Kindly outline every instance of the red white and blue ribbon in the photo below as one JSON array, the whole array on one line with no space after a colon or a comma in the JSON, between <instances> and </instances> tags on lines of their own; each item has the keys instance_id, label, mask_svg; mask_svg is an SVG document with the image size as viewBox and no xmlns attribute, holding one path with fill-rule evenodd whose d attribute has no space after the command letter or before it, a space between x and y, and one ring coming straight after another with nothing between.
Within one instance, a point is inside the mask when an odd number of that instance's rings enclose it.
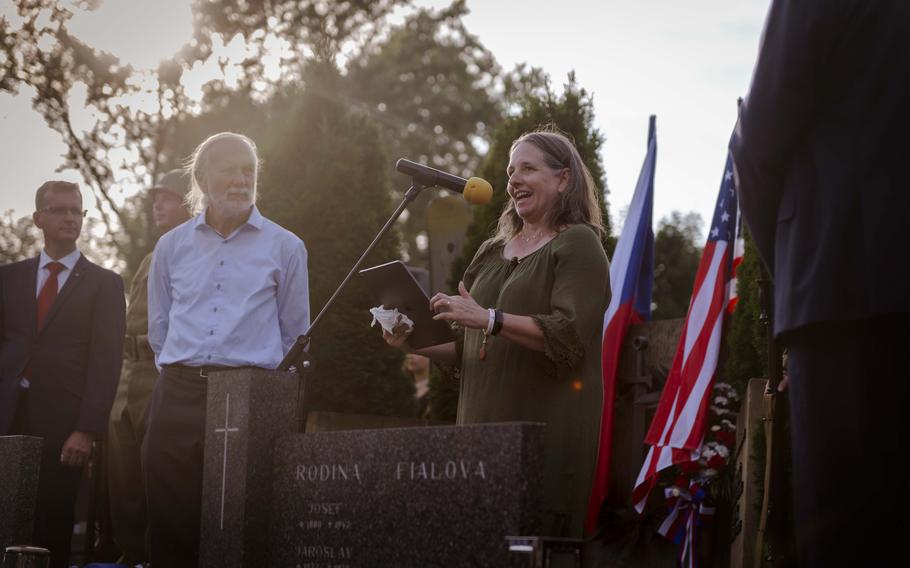
<instances>
[{"instance_id":1,"label":"red white and blue ribbon","mask_svg":"<svg viewBox=\"0 0 910 568\"><path fill-rule=\"evenodd\" d=\"M713 517L715 509L704 505L703 501L705 494L704 489L693 484L688 491L676 486L665 488L665 495L671 506L671 510L659 528L658 533L670 540L680 547L679 556L681 567L694 568L697 564L698 553L697 546L700 527L704 525L707 520Z\"/></svg>"}]
</instances>

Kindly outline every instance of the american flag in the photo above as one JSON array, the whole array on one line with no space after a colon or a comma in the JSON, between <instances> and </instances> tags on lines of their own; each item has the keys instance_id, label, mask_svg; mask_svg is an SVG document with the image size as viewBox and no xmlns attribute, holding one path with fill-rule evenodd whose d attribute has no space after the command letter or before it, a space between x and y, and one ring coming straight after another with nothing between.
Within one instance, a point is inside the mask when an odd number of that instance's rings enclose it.
<instances>
[{"instance_id":1,"label":"american flag","mask_svg":"<svg viewBox=\"0 0 910 568\"><path fill-rule=\"evenodd\" d=\"M728 297L729 297L727 311L729 313L733 313L738 302L738 269L744 258L745 246L744 239L742 233L742 215L738 214L735 242L733 250L733 254L732 277L728 286L729 290Z\"/></svg>"},{"instance_id":2,"label":"american flag","mask_svg":"<svg viewBox=\"0 0 910 568\"><path fill-rule=\"evenodd\" d=\"M730 301L737 220L737 199L733 174L732 158L729 152L708 237L697 272L690 306L675 357L645 442L651 446L633 490L633 500L636 510L641 512L656 481L657 472L673 465L698 459L698 451L704 435L708 405L719 359L724 318Z\"/></svg>"},{"instance_id":3,"label":"american flag","mask_svg":"<svg viewBox=\"0 0 910 568\"><path fill-rule=\"evenodd\" d=\"M590 533L596 526L599 512L608 487L612 436L613 406L617 370L621 345L630 324L650 319L654 271L654 236L652 226L652 217L655 167L656 159L656 118L651 116L649 122L648 148L629 210L610 266L611 302L605 313L602 343L602 375L604 394L599 446L594 479L584 528Z\"/></svg>"}]
</instances>

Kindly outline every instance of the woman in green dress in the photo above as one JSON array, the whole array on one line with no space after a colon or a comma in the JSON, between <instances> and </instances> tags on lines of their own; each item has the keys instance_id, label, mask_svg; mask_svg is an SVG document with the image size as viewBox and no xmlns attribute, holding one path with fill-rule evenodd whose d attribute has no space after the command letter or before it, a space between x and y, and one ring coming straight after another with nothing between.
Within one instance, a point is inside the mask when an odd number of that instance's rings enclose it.
<instances>
[{"instance_id":1,"label":"woman in green dress","mask_svg":"<svg viewBox=\"0 0 910 568\"><path fill-rule=\"evenodd\" d=\"M542 130L523 135L512 144L507 172L509 201L502 214L496 235L482 244L465 273L457 295L435 294L430 303L436 319L454 322L463 332L458 341L417 351L439 362L455 363L462 368L457 420L458 424L490 422L529 421L546 423L545 444L543 527L546 536L581 537L594 466L602 401L601 342L603 315L609 299L608 261L601 243L602 222L593 179L573 144L563 135ZM400 345L405 337L385 334L388 342Z\"/></svg>"}]
</instances>

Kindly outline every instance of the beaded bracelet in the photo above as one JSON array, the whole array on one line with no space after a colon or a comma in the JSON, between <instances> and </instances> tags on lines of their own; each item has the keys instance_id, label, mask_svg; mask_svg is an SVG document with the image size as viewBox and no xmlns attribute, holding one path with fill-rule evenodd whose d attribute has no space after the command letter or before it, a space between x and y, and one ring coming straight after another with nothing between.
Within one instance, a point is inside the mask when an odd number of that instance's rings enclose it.
<instances>
[{"instance_id":1,"label":"beaded bracelet","mask_svg":"<svg viewBox=\"0 0 910 568\"><path fill-rule=\"evenodd\" d=\"M490 335L494 336L499 334L502 329L504 317L503 316L503 312L498 309L494 310L494 319L493 324L490 330Z\"/></svg>"}]
</instances>

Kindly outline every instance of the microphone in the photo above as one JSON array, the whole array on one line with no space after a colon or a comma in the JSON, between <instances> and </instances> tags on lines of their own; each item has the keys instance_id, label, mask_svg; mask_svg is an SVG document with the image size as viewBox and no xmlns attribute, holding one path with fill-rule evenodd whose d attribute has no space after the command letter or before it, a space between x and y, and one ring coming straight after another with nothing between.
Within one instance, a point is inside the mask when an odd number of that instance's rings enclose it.
<instances>
[{"instance_id":1,"label":"microphone","mask_svg":"<svg viewBox=\"0 0 910 568\"><path fill-rule=\"evenodd\" d=\"M493 190L489 182L477 177L467 179L445 172L405 159L399 159L396 163L396 170L413 178L414 182L427 187L435 186L462 193L466 201L473 204L480 205L488 203L491 199Z\"/></svg>"}]
</instances>

